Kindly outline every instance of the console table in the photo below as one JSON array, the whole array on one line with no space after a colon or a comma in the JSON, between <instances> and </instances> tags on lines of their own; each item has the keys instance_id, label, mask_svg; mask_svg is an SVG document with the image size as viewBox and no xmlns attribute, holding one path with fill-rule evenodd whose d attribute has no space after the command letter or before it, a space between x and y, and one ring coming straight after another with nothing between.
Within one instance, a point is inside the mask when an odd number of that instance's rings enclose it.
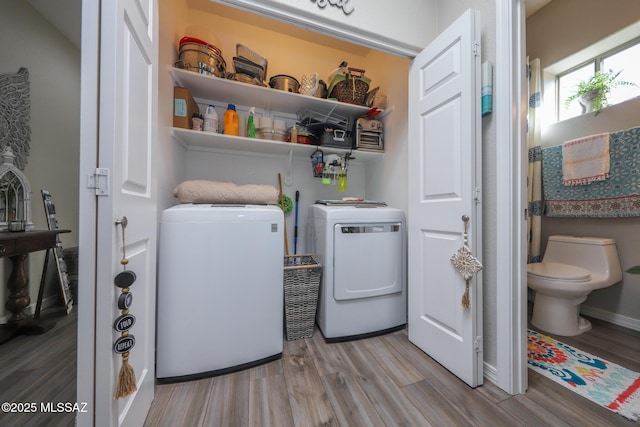
<instances>
[{"instance_id":1,"label":"console table","mask_svg":"<svg viewBox=\"0 0 640 427\"><path fill-rule=\"evenodd\" d=\"M0 344L18 334L36 334L43 333L55 326L55 322L47 321L41 321L26 314L24 310L28 307L31 301L27 286L29 281L24 267L25 261L29 253L56 248L57 234L70 232L70 230L55 229L57 230L37 230L17 232L0 232L0 258L8 257L12 263L12 270L8 280L7 286L10 292L5 306L12 314L7 324L3 325L0 331ZM43 271L42 281L44 281L46 273L46 265Z\"/></svg>"}]
</instances>

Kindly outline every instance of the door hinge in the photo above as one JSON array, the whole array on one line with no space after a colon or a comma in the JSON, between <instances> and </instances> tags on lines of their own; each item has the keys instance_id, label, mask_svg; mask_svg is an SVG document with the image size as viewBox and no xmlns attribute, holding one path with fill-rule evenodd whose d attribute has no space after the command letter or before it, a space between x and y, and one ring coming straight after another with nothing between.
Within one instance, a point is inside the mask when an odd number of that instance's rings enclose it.
<instances>
[{"instance_id":1,"label":"door hinge","mask_svg":"<svg viewBox=\"0 0 640 427\"><path fill-rule=\"evenodd\" d=\"M95 194L99 196L110 196L109 192L110 170L107 168L96 168L94 174L88 174L88 183L87 188L95 190Z\"/></svg>"},{"instance_id":2,"label":"door hinge","mask_svg":"<svg viewBox=\"0 0 640 427\"><path fill-rule=\"evenodd\" d=\"M482 338L483 337L479 336L475 338L474 343L474 348L477 353L482 352L483 342Z\"/></svg>"},{"instance_id":3,"label":"door hinge","mask_svg":"<svg viewBox=\"0 0 640 427\"><path fill-rule=\"evenodd\" d=\"M481 201L481 190L478 186L474 191L474 200L476 203L480 203Z\"/></svg>"},{"instance_id":4,"label":"door hinge","mask_svg":"<svg viewBox=\"0 0 640 427\"><path fill-rule=\"evenodd\" d=\"M476 41L474 41L472 47L472 49L474 56L480 56L480 43Z\"/></svg>"}]
</instances>

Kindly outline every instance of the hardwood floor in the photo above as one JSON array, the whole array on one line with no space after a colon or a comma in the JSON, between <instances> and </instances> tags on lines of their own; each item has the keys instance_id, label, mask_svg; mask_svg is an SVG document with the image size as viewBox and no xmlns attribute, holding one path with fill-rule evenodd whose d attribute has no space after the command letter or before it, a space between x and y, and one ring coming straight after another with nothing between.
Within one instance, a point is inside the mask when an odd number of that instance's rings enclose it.
<instances>
[{"instance_id":1,"label":"hardwood floor","mask_svg":"<svg viewBox=\"0 0 640 427\"><path fill-rule=\"evenodd\" d=\"M636 426L640 425L591 402L535 372L529 371L529 389L525 395L510 396L489 382L475 389L471 389L410 343L405 330L388 335L358 341L326 344L318 330L311 339L285 342L283 358L265 365L240 372L197 381L175 384L156 385L156 397L144 426L447 426ZM594 320L594 330L579 337L556 337L562 341L640 372L640 333Z\"/></svg>"},{"instance_id":2,"label":"hardwood floor","mask_svg":"<svg viewBox=\"0 0 640 427\"><path fill-rule=\"evenodd\" d=\"M35 404L37 411L29 413L6 413L0 410L0 426L12 427L33 426L75 426L75 414L62 412L54 413L41 412L40 403L47 404L51 401L54 405L60 402L76 403L77 311L75 306L69 316L60 308L53 308L42 311L42 319L53 319L57 323L54 328L41 335L24 335L18 336L0 345L0 403L9 402L24 404Z\"/></svg>"},{"instance_id":3,"label":"hardwood floor","mask_svg":"<svg viewBox=\"0 0 640 427\"><path fill-rule=\"evenodd\" d=\"M636 426L640 425L595 404L530 370L527 394L510 396L488 382L475 389L471 389L410 343L404 330L392 334L358 341L326 344L318 331L310 340L285 341L284 355L281 360L240 372L197 381L156 386L156 395L145 424L150 427L250 426L469 426ZM0 345L0 402L75 402L76 354L76 310L69 316L52 313L58 325L44 335L19 337ZM564 342L633 370L640 371L640 332L632 331L593 319L594 330L577 337L555 337ZM75 424L74 415L65 413L0 414L0 426L71 426Z\"/></svg>"}]
</instances>

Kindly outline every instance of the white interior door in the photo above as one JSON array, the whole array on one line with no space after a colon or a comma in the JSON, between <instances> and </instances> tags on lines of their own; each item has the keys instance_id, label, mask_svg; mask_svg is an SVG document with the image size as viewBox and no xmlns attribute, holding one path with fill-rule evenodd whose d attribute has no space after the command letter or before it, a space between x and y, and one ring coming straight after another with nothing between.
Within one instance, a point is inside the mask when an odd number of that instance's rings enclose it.
<instances>
[{"instance_id":1,"label":"white interior door","mask_svg":"<svg viewBox=\"0 0 640 427\"><path fill-rule=\"evenodd\" d=\"M481 186L480 37L479 12L469 10L459 18L414 59L410 69L409 82L409 196L408 231L409 268L408 283L409 313L408 339L472 387L482 384L482 287L479 272L469 281L470 309L463 308L461 302L465 289L465 281L450 259L465 243L463 215L468 217L468 246L475 257L481 259L481 207L479 198Z\"/></svg>"},{"instance_id":2,"label":"white interior door","mask_svg":"<svg viewBox=\"0 0 640 427\"><path fill-rule=\"evenodd\" d=\"M79 269L82 283L94 285L80 302L79 318L78 391L79 400L88 402L89 412L78 417L78 425L142 425L154 396L154 376L156 269L157 200L153 166L153 150L157 124L157 0L110 0L83 5L82 138L81 159L83 163L81 181L80 241L84 266ZM122 334L113 329L114 320L122 313L117 304L122 290L114 285L114 278L122 269L123 249L128 260L127 269L135 273L136 279L130 288L133 296L129 311L137 319L128 334L135 336L135 345L130 351L129 362L135 372L137 391L123 398L114 399L122 357L113 351L114 343ZM87 173L92 173L90 165L110 172L110 177L97 180L109 184L96 191L87 188ZM124 217L128 219L124 241L121 227L115 223Z\"/></svg>"}]
</instances>

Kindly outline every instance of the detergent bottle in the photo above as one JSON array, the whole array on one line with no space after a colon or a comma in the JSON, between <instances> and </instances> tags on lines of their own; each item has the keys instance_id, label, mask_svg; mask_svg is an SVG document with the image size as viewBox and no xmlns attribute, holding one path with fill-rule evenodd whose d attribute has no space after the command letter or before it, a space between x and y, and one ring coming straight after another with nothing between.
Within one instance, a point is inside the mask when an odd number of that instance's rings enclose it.
<instances>
[{"instance_id":1,"label":"detergent bottle","mask_svg":"<svg viewBox=\"0 0 640 427\"><path fill-rule=\"evenodd\" d=\"M213 105L209 105L206 109L204 116L203 130L206 132L211 132L218 133L218 120L219 122L218 116Z\"/></svg>"},{"instance_id":2,"label":"detergent bottle","mask_svg":"<svg viewBox=\"0 0 640 427\"><path fill-rule=\"evenodd\" d=\"M238 136L239 134L239 120L235 105L233 104L228 104L228 107L224 114L224 134Z\"/></svg>"}]
</instances>

